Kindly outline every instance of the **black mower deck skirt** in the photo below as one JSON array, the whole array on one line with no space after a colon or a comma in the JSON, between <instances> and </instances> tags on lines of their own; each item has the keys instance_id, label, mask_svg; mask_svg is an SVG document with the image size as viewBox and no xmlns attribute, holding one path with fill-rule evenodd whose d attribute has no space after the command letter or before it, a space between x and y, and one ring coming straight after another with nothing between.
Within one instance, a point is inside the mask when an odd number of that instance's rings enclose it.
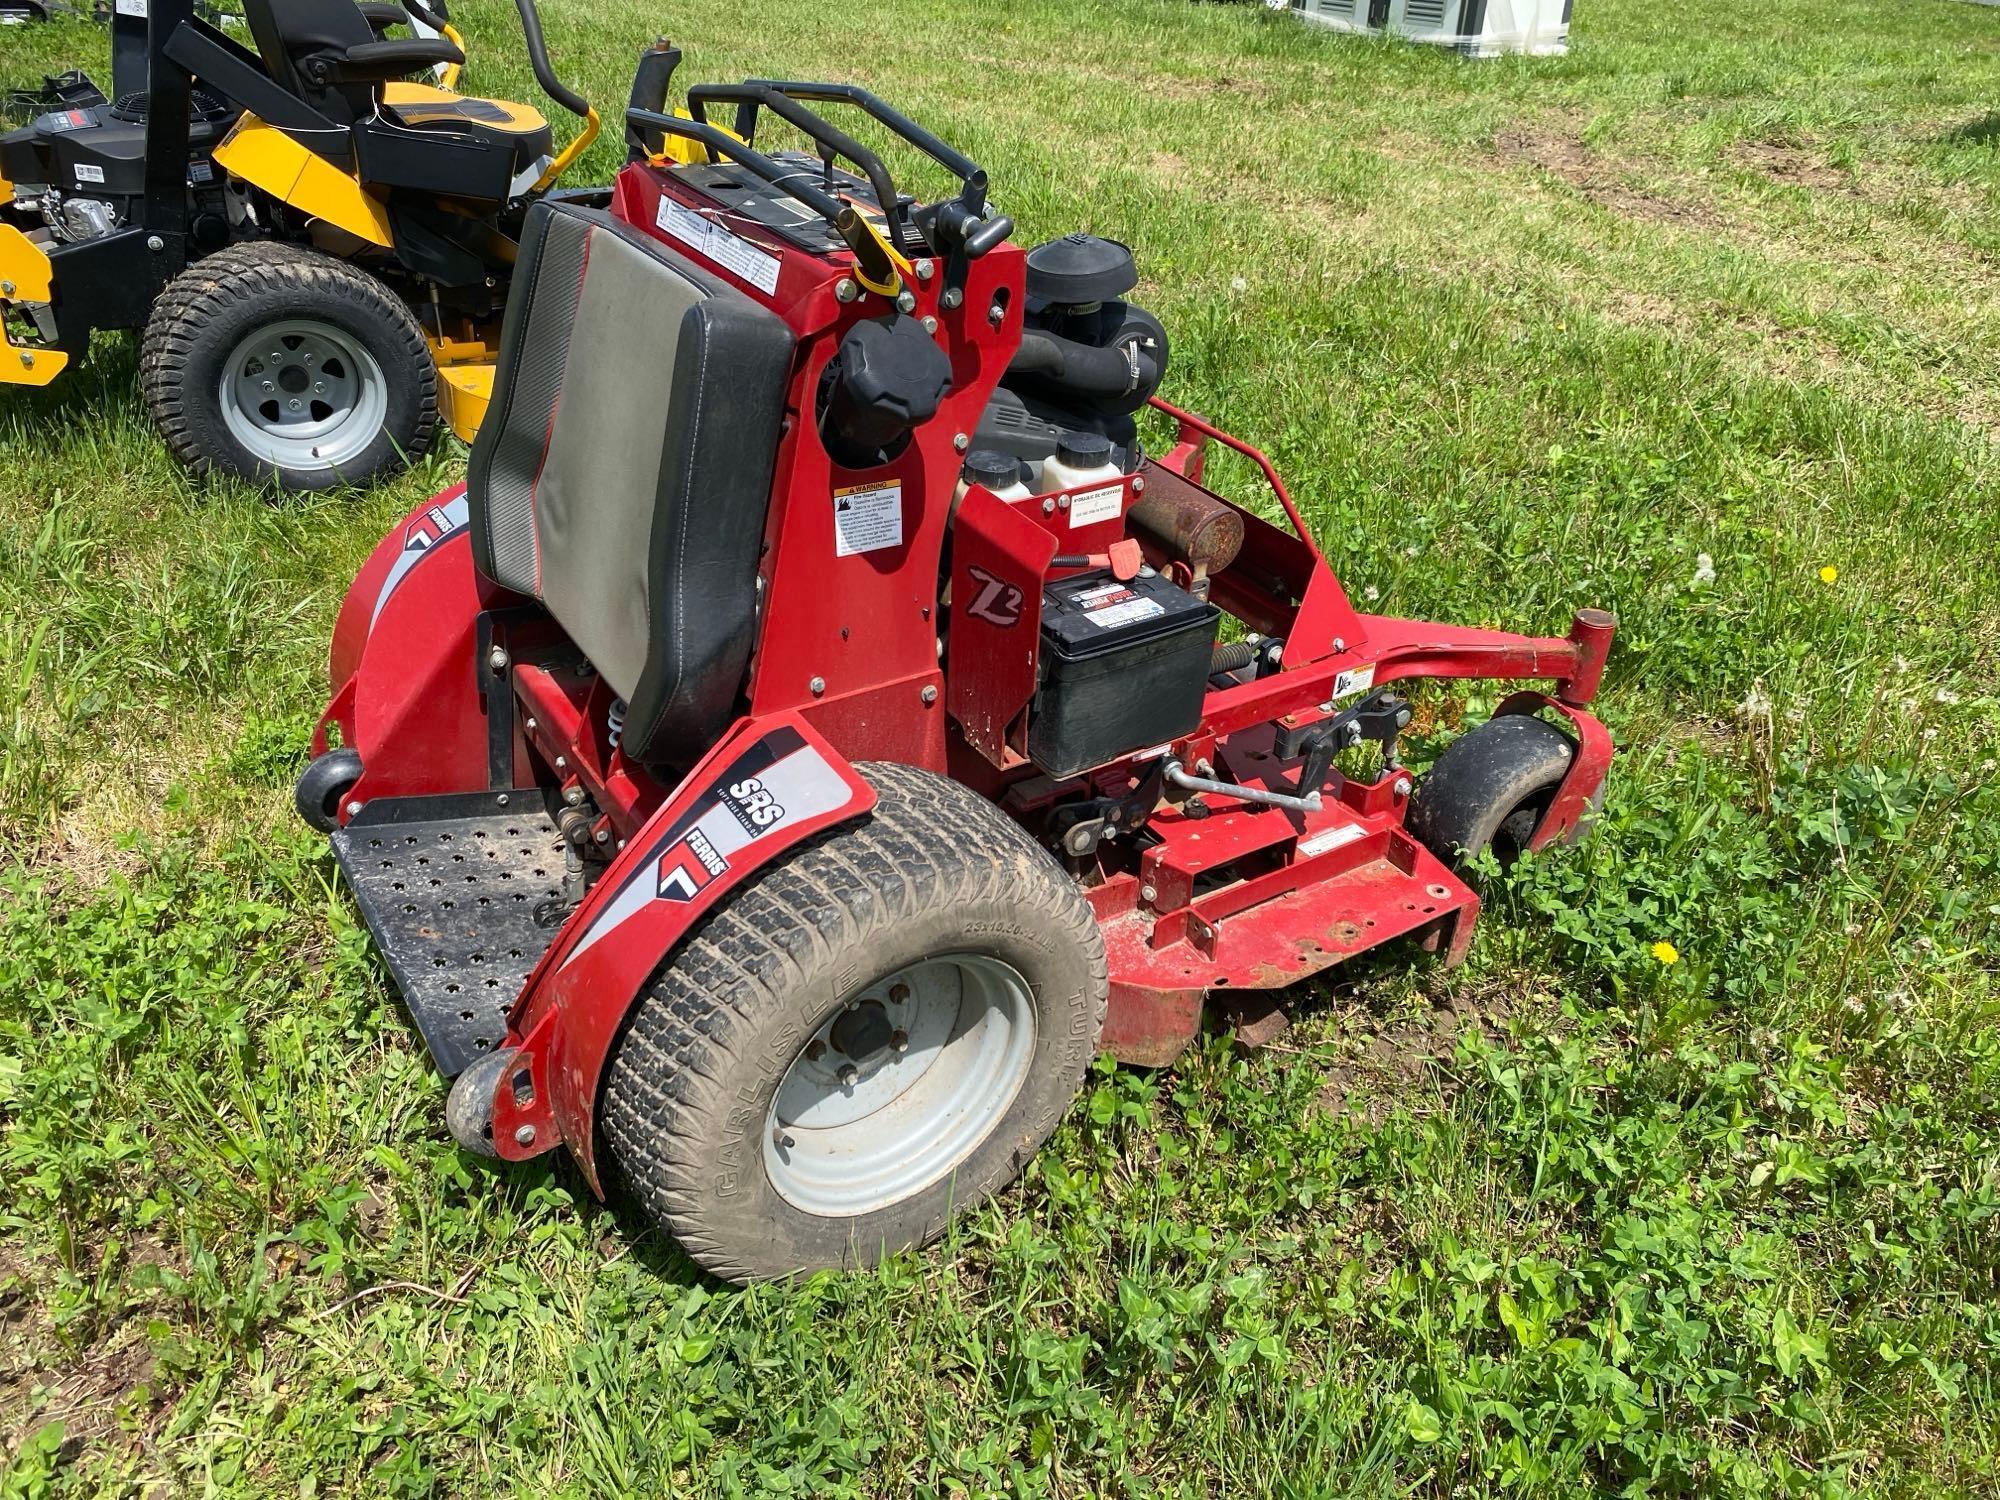
<instances>
[{"instance_id":1,"label":"black mower deck skirt","mask_svg":"<svg viewBox=\"0 0 2000 1500\"><path fill-rule=\"evenodd\" d=\"M533 793L514 792L511 801L525 806L499 806L497 793L373 800L332 838L333 850L364 917L442 1074L453 1077L505 1038L507 1013L557 929L537 918L560 898L564 861L562 838Z\"/></svg>"}]
</instances>

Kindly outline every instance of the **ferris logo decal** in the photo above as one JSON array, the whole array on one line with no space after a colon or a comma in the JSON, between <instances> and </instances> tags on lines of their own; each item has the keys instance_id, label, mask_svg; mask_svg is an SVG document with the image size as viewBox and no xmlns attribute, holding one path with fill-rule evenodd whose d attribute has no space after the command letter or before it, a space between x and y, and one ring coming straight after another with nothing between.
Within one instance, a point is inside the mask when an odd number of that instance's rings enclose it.
<instances>
[{"instance_id":1,"label":"ferris logo decal","mask_svg":"<svg viewBox=\"0 0 2000 1500\"><path fill-rule=\"evenodd\" d=\"M469 527L469 505L463 491L443 504L433 503L409 520L403 529L401 549L388 570L371 614L371 627L392 595L413 568L446 541Z\"/></svg>"},{"instance_id":2,"label":"ferris logo decal","mask_svg":"<svg viewBox=\"0 0 2000 1500\"><path fill-rule=\"evenodd\" d=\"M454 522L443 508L433 505L422 515L407 524L404 535L404 551L426 551L457 529Z\"/></svg>"},{"instance_id":3,"label":"ferris logo decal","mask_svg":"<svg viewBox=\"0 0 2000 1500\"><path fill-rule=\"evenodd\" d=\"M566 968L615 929L661 902L685 905L713 898L711 887L745 867L756 863L756 856L737 857L791 825L832 813L851 802L857 794L837 770L793 729L782 727L750 747L713 781L662 837L662 841L612 895L559 966Z\"/></svg>"},{"instance_id":4,"label":"ferris logo decal","mask_svg":"<svg viewBox=\"0 0 2000 1500\"><path fill-rule=\"evenodd\" d=\"M757 777L750 777L732 783L717 792L718 799L736 818L747 833L754 837L785 817L785 809Z\"/></svg>"},{"instance_id":5,"label":"ferris logo decal","mask_svg":"<svg viewBox=\"0 0 2000 1500\"><path fill-rule=\"evenodd\" d=\"M657 893L661 899L679 902L690 901L713 880L728 871L728 863L700 828L696 826L663 854L657 866Z\"/></svg>"},{"instance_id":6,"label":"ferris logo decal","mask_svg":"<svg viewBox=\"0 0 2000 1500\"><path fill-rule=\"evenodd\" d=\"M975 565L968 565L968 572L977 589L966 607L968 615L1004 629L1017 625L1023 615L1024 591L1018 586L998 577Z\"/></svg>"}]
</instances>

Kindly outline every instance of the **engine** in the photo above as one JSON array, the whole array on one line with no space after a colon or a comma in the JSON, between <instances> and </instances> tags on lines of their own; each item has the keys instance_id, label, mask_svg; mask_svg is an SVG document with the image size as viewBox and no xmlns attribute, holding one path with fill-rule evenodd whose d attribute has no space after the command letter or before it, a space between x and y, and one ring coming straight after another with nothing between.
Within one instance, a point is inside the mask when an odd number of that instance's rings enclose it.
<instances>
[{"instance_id":1,"label":"engine","mask_svg":"<svg viewBox=\"0 0 2000 1500\"><path fill-rule=\"evenodd\" d=\"M46 244L69 244L100 238L132 221L145 193L146 99L133 94L112 102L89 102L92 90L61 101L68 106L40 114L27 126L0 136L0 179L14 183L13 218ZM227 242L230 222L245 210L209 154L237 117L237 110L206 91L196 89L192 101L188 185L191 233L198 247L209 251Z\"/></svg>"},{"instance_id":2,"label":"engine","mask_svg":"<svg viewBox=\"0 0 2000 1500\"><path fill-rule=\"evenodd\" d=\"M1041 464L1055 456L1066 434L1096 433L1111 443L1113 462L1128 473L1142 458L1134 417L1159 387L1168 368L1169 348L1165 328L1152 314L1122 298L1139 280L1133 256L1125 244L1079 232L1038 246L1028 253L1022 342L977 430L975 447L1005 453L1026 464L1029 488L1037 488Z\"/></svg>"}]
</instances>

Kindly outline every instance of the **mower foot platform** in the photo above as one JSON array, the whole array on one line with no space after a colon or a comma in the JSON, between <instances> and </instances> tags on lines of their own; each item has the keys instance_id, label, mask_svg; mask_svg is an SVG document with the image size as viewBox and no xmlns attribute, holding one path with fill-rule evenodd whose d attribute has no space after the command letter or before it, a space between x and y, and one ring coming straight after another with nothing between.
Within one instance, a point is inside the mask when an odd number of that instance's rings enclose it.
<instances>
[{"instance_id":1,"label":"mower foot platform","mask_svg":"<svg viewBox=\"0 0 2000 1500\"><path fill-rule=\"evenodd\" d=\"M560 925L564 849L558 830L534 792L372 799L332 839L333 850L360 910L441 1073L452 1078L503 1039L510 1009Z\"/></svg>"}]
</instances>

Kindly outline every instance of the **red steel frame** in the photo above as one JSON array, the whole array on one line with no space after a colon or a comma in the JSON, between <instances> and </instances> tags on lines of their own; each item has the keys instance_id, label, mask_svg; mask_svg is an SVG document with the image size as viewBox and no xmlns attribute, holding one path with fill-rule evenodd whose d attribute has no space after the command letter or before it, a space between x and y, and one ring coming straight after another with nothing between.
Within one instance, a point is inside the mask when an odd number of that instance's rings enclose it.
<instances>
[{"instance_id":1,"label":"red steel frame","mask_svg":"<svg viewBox=\"0 0 2000 1500\"><path fill-rule=\"evenodd\" d=\"M1533 842L1575 837L1601 789L1612 746L1591 713L1614 626L1602 611L1578 611L1567 637L1535 637L1362 613L1349 602L1271 461L1256 448L1161 400L1152 404L1176 424L1176 445L1124 481L1118 516L1070 527L1067 495L1008 504L975 486L951 512L961 453L1019 341L1025 258L1008 244L971 263L956 307L938 277L911 281L916 317L933 320L954 375L942 408L892 463L859 477L834 464L810 419L819 378L848 326L885 309L836 294L849 268L738 218L729 227L780 262L772 293L709 264L787 320L800 341L768 515L764 608L741 717L700 764L671 786L613 746L605 721L612 693L593 673L563 664L555 622L473 570L462 485L421 506L380 544L356 580L335 629L332 696L316 742L323 751L333 726L366 768L349 801L507 787L575 790L597 810L596 844L615 853L525 985L509 1023L515 1062L494 1095L494 1141L503 1157L526 1158L566 1141L595 1187L595 1090L630 1003L702 911L794 843L874 805L852 761L886 758L958 776L1029 822L1067 801L1132 793L1165 757L1238 785L1290 792L1298 763L1277 758L1276 735L1329 718L1367 689L1407 678L1487 678L1548 683L1505 699L1500 712L1552 713L1567 723L1579 750ZM1285 986L1388 939L1412 934L1451 963L1465 954L1478 896L1403 828L1412 778L1392 767L1371 783L1337 778L1319 811L1304 814L1223 795L1157 803L1144 840L1110 839L1077 868L1107 939L1113 984L1103 1045L1124 1061L1167 1063L1194 1037L1208 991ZM1252 629L1284 641L1281 670L1209 692L1194 732L1058 784L1024 757L1042 587L1058 554L1099 553L1125 534L1123 515L1152 482L1199 486L1208 442L1229 446L1261 469L1287 527L1240 506L1246 537L1238 560L1209 579L1212 601ZM658 869L686 818L773 735L803 745L837 777L842 796L752 844L692 900L672 896ZM883 551L836 557L832 490L857 482L901 484L903 544ZM719 207L669 171L642 163L620 174L613 211L684 252L655 226L665 198L719 219ZM661 892L579 959L578 944L650 881ZM938 582L951 528L949 619Z\"/></svg>"}]
</instances>

